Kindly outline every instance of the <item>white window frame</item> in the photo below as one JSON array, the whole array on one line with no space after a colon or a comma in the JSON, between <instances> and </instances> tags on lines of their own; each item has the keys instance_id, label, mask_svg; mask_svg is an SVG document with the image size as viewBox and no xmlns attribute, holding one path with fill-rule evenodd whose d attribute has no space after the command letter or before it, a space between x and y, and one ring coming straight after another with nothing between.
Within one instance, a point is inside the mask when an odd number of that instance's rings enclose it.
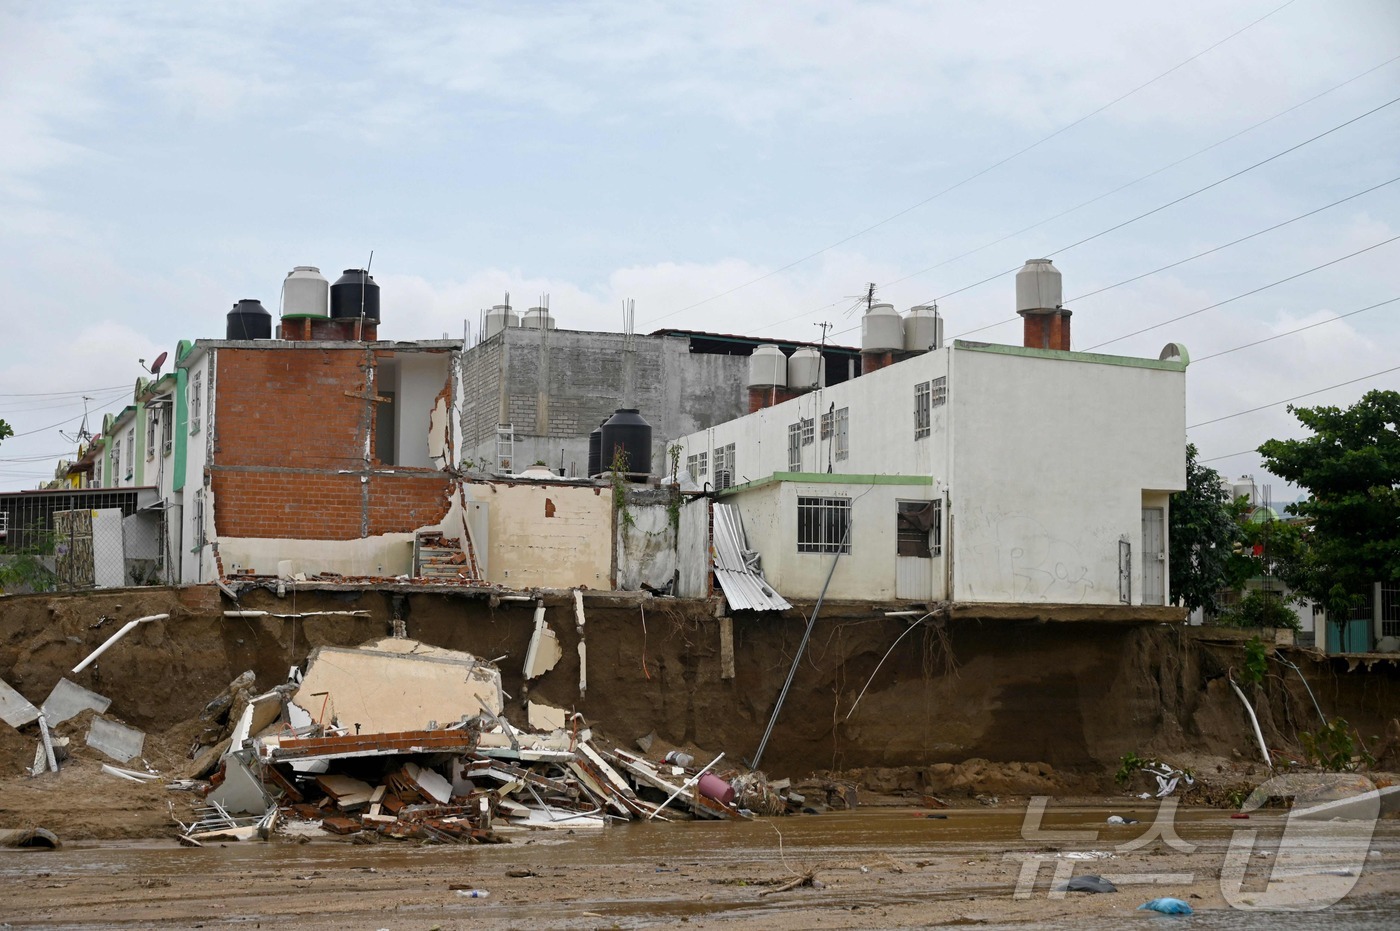
<instances>
[{"instance_id":1,"label":"white window frame","mask_svg":"<svg viewBox=\"0 0 1400 931\"><path fill-rule=\"evenodd\" d=\"M122 463L124 479L129 480L133 478L134 474L135 433L133 425L127 429L123 450L123 456Z\"/></svg>"},{"instance_id":2,"label":"white window frame","mask_svg":"<svg viewBox=\"0 0 1400 931\"><path fill-rule=\"evenodd\" d=\"M190 421L189 435L199 434L202 426L203 400L203 387L202 372L198 371L193 373L191 380L189 395Z\"/></svg>"},{"instance_id":3,"label":"white window frame","mask_svg":"<svg viewBox=\"0 0 1400 931\"><path fill-rule=\"evenodd\" d=\"M849 410L846 406L834 411L834 422L833 426L834 438L834 458L839 461L849 458Z\"/></svg>"},{"instance_id":4,"label":"white window frame","mask_svg":"<svg viewBox=\"0 0 1400 931\"><path fill-rule=\"evenodd\" d=\"M801 418L799 422L801 427L801 443L803 446L812 445L815 441L815 420L812 418Z\"/></svg>"},{"instance_id":5,"label":"white window frame","mask_svg":"<svg viewBox=\"0 0 1400 931\"><path fill-rule=\"evenodd\" d=\"M931 391L931 382L919 382L914 387L914 436L916 440L928 437L931 432L931 409L930 405Z\"/></svg>"},{"instance_id":6,"label":"white window frame","mask_svg":"<svg viewBox=\"0 0 1400 931\"><path fill-rule=\"evenodd\" d=\"M154 459L157 445L156 438L159 424L157 414L154 409L147 409L146 414L147 423L146 438L146 458L149 462Z\"/></svg>"},{"instance_id":7,"label":"white window frame","mask_svg":"<svg viewBox=\"0 0 1400 931\"><path fill-rule=\"evenodd\" d=\"M788 472L801 472L802 460L802 443L801 439L802 431L802 424L798 422L789 425L788 434Z\"/></svg>"},{"instance_id":8,"label":"white window frame","mask_svg":"<svg viewBox=\"0 0 1400 931\"><path fill-rule=\"evenodd\" d=\"M797 500L797 552L821 554L851 554L850 522L851 518L851 498L838 496L799 496Z\"/></svg>"}]
</instances>

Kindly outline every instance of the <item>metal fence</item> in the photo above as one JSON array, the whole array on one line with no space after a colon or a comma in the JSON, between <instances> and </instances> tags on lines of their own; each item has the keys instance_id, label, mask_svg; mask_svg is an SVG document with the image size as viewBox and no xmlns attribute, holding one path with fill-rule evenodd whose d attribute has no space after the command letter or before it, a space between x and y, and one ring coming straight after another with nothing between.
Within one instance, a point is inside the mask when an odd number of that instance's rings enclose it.
<instances>
[{"instance_id":1,"label":"metal fence","mask_svg":"<svg viewBox=\"0 0 1400 931\"><path fill-rule=\"evenodd\" d=\"M161 520L148 506L155 496L154 489L58 489L0 495L0 590L9 593L115 587L161 583L164 574L161 562Z\"/></svg>"}]
</instances>

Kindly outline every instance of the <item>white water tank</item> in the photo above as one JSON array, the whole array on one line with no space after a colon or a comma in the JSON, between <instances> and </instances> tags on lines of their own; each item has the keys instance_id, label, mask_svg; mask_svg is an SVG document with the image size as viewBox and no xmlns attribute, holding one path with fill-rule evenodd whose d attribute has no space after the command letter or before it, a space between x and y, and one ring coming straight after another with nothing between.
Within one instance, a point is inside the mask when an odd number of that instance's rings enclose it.
<instances>
[{"instance_id":1,"label":"white water tank","mask_svg":"<svg viewBox=\"0 0 1400 931\"><path fill-rule=\"evenodd\" d=\"M554 319L546 307L539 306L530 308L525 312L520 325L525 328L552 330L556 328Z\"/></svg>"},{"instance_id":2,"label":"white water tank","mask_svg":"<svg viewBox=\"0 0 1400 931\"><path fill-rule=\"evenodd\" d=\"M1242 497L1246 498L1249 504L1253 505L1257 503L1257 491L1255 483L1252 477L1246 475L1239 478L1233 485L1232 497L1236 499Z\"/></svg>"},{"instance_id":3,"label":"white water tank","mask_svg":"<svg viewBox=\"0 0 1400 931\"><path fill-rule=\"evenodd\" d=\"M1023 311L1052 310L1061 306L1063 302L1061 273L1053 265L1052 259L1029 259L1016 275L1016 309L1018 313Z\"/></svg>"},{"instance_id":4,"label":"white water tank","mask_svg":"<svg viewBox=\"0 0 1400 931\"><path fill-rule=\"evenodd\" d=\"M519 325L519 317L507 303L493 306L485 315L484 337L488 339L508 327L514 327Z\"/></svg>"},{"instance_id":5,"label":"white water tank","mask_svg":"<svg viewBox=\"0 0 1400 931\"><path fill-rule=\"evenodd\" d=\"M296 266L286 277L283 284L282 305L282 315L311 315L323 317L328 316L329 283L316 266Z\"/></svg>"},{"instance_id":6,"label":"white water tank","mask_svg":"<svg viewBox=\"0 0 1400 931\"><path fill-rule=\"evenodd\" d=\"M872 304L862 319L862 352L879 352L902 351L904 347L903 320L892 304L886 303Z\"/></svg>"},{"instance_id":7,"label":"white water tank","mask_svg":"<svg viewBox=\"0 0 1400 931\"><path fill-rule=\"evenodd\" d=\"M786 387L788 383L788 359L779 347L773 344L759 344L750 356L748 374L748 387Z\"/></svg>"},{"instance_id":8,"label":"white water tank","mask_svg":"<svg viewBox=\"0 0 1400 931\"><path fill-rule=\"evenodd\" d=\"M794 390L805 391L824 385L824 361L820 351L812 347L803 347L795 350L789 360L788 367L788 386Z\"/></svg>"},{"instance_id":9,"label":"white water tank","mask_svg":"<svg viewBox=\"0 0 1400 931\"><path fill-rule=\"evenodd\" d=\"M938 316L936 307L932 305L916 305L911 308L904 320L905 343L904 350L912 352L925 352L942 346L943 328L942 318Z\"/></svg>"}]
</instances>

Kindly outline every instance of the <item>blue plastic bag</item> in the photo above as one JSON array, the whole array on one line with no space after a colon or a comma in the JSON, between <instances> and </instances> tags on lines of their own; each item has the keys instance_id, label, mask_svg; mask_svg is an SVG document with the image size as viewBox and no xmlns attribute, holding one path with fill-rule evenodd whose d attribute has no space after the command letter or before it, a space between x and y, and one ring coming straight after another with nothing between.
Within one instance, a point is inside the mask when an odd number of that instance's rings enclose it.
<instances>
[{"instance_id":1,"label":"blue plastic bag","mask_svg":"<svg viewBox=\"0 0 1400 931\"><path fill-rule=\"evenodd\" d=\"M1171 915L1188 915L1193 913L1191 906L1184 901L1176 898L1166 897L1151 900L1138 907L1138 910L1148 910Z\"/></svg>"}]
</instances>

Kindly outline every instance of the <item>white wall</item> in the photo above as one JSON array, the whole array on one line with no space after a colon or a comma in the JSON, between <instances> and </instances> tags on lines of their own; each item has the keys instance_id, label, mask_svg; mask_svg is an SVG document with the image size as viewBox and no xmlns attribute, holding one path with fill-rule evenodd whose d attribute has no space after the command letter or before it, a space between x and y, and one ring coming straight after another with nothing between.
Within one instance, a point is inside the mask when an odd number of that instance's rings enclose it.
<instances>
[{"instance_id":1,"label":"white wall","mask_svg":"<svg viewBox=\"0 0 1400 931\"><path fill-rule=\"evenodd\" d=\"M392 388L395 392L396 426L396 464L407 467L442 468L449 463L445 462L447 430L451 419L451 396L439 397L449 378L453 356L447 352L400 352L395 354L396 379Z\"/></svg>"},{"instance_id":2,"label":"white wall","mask_svg":"<svg viewBox=\"0 0 1400 931\"><path fill-rule=\"evenodd\" d=\"M678 440L684 460L702 450L710 455L710 471L698 480L713 481L713 450L734 442L736 482L757 481L788 469L788 426L803 417L818 418L833 405L849 409L850 454L846 460L827 459L827 440L803 448L803 470L848 474L927 476L932 482L925 497L948 497L944 517L944 554L952 560L953 598L959 601L1119 604L1119 538L1130 541L1134 562L1133 603L1141 603L1142 507L1168 505L1169 492L1185 488L1185 367L1179 363L960 342ZM784 595L803 598L815 573L782 554L796 537L795 490L790 508L771 493L742 495L738 501L751 533L761 538L770 581ZM946 376L948 403L931 409L931 436L914 438L915 385ZM853 597L883 597L894 588L894 551L891 538L889 564L863 568L863 579L837 588ZM888 506L892 536L894 504L875 498Z\"/></svg>"},{"instance_id":3,"label":"white wall","mask_svg":"<svg viewBox=\"0 0 1400 931\"><path fill-rule=\"evenodd\" d=\"M958 351L950 400L955 421L952 509L955 523L954 600L1119 604L1119 540L1126 536L1132 547L1134 574L1131 604L1141 604L1143 505L1167 507L1167 491L1184 489L1184 373L1177 371L995 352Z\"/></svg>"},{"instance_id":4,"label":"white wall","mask_svg":"<svg viewBox=\"0 0 1400 931\"><path fill-rule=\"evenodd\" d=\"M212 493L207 486L205 471L208 461L209 444L214 430L214 408L210 401L213 393L214 353L196 347L187 372L186 383L187 396L194 381L195 372L201 374L203 411L198 412L187 406L186 437L186 470L180 510L181 530L181 581L186 584L212 581L217 575L212 547L208 545L196 551L191 551L197 541L196 531L199 511L195 492L204 490L205 541L212 542L217 539L213 518L214 510ZM201 422L200 433L188 434L189 427L198 415Z\"/></svg>"}]
</instances>

